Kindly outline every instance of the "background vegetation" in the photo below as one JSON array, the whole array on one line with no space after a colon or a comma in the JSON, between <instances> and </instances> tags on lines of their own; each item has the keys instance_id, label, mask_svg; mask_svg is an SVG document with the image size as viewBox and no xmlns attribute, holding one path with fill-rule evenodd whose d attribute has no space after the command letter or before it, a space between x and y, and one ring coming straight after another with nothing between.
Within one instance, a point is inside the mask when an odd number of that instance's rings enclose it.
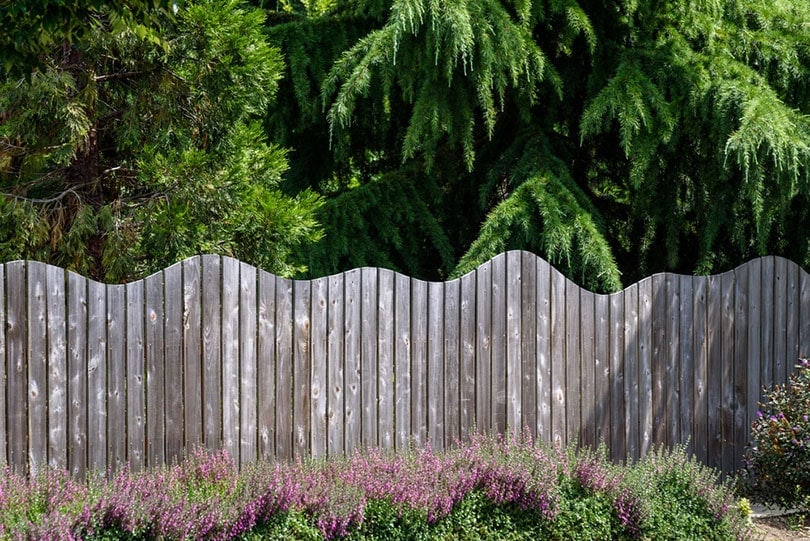
<instances>
[{"instance_id":1,"label":"background vegetation","mask_svg":"<svg viewBox=\"0 0 810 541\"><path fill-rule=\"evenodd\" d=\"M0 95L0 255L3 259L32 258L62 265L108 281L132 280L196 252L228 253L284 276L319 276L362 265L386 266L426 280L458 276L504 249L522 248L540 254L581 285L600 291L613 290L656 271L719 272L760 254L778 254L810 266L810 226L806 228L810 177L810 0L629 0L599 2L566 0L255 0L251 3L226 0L73 2L49 0L24 9L21 3L3 3Z\"/></svg>"}]
</instances>

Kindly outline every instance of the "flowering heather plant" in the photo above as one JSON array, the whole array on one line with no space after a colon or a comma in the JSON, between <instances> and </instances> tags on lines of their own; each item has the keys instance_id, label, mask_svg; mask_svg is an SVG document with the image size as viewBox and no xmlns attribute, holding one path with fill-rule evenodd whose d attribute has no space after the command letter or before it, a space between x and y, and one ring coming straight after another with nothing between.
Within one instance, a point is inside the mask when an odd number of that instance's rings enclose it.
<instances>
[{"instance_id":1,"label":"flowering heather plant","mask_svg":"<svg viewBox=\"0 0 810 541\"><path fill-rule=\"evenodd\" d=\"M139 473L123 470L110 479L95 476L85 483L74 482L66 473L45 472L30 479L7 470L0 484L0 539L269 539L377 539L534 538L589 539L703 537L726 539L745 537L744 529L735 529L737 510L726 487L715 483L709 471L686 459L682 451L671 454L659 453L633 467L611 465L604 450L569 452L534 442L528 434L508 437L474 436L469 444L438 454L428 447L398 453L369 450L343 458L300 461L294 464L260 462L238 470L226 454L193 451L177 466Z\"/></svg>"},{"instance_id":2,"label":"flowering heather plant","mask_svg":"<svg viewBox=\"0 0 810 541\"><path fill-rule=\"evenodd\" d=\"M810 513L810 359L799 359L794 373L790 377L788 385L776 386L766 393L767 401L762 404L752 425L751 434L752 445L748 448L744 461L744 467L739 476L741 488L751 498L766 504L773 504L788 508L795 508Z\"/></svg>"}]
</instances>

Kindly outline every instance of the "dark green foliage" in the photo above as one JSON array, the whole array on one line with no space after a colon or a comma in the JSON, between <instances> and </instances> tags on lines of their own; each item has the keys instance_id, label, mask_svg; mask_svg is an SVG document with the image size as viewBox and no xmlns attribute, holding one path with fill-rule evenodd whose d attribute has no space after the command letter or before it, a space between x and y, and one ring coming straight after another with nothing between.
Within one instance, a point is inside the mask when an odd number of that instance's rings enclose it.
<instances>
[{"instance_id":1,"label":"dark green foliage","mask_svg":"<svg viewBox=\"0 0 810 541\"><path fill-rule=\"evenodd\" d=\"M785 508L794 508L810 513L810 359L800 359L796 372L792 374L787 385L777 385L766 393L766 400L751 427L752 445L747 451L744 461L744 468L741 472L740 481L742 491L756 501Z\"/></svg>"}]
</instances>

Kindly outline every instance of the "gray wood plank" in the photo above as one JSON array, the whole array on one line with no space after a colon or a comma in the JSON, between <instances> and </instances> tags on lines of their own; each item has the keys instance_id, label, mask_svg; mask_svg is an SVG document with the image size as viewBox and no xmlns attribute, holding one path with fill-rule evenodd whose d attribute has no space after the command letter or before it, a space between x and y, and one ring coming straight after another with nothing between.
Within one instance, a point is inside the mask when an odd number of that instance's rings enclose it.
<instances>
[{"instance_id":1,"label":"gray wood plank","mask_svg":"<svg viewBox=\"0 0 810 541\"><path fill-rule=\"evenodd\" d=\"M75 273L67 272L68 288L68 413L68 470L75 478L83 479L87 472L87 355L87 279ZM8 303L9 317L13 314L12 303ZM8 338L9 355L11 355L11 337ZM9 319L9 334L14 329ZM13 440L9 435L9 451ZM10 365L9 376L12 374ZM13 464L10 456L9 463Z\"/></svg>"},{"instance_id":2,"label":"gray wood plank","mask_svg":"<svg viewBox=\"0 0 810 541\"><path fill-rule=\"evenodd\" d=\"M30 473L40 472L47 464L48 435L47 426L47 374L48 370L47 331L47 295L46 268L44 264L37 262L28 262L27 275L27 345L28 353L27 358L28 379L27 383L28 393L28 433L29 441L28 460Z\"/></svg>"},{"instance_id":3,"label":"gray wood plank","mask_svg":"<svg viewBox=\"0 0 810 541\"><path fill-rule=\"evenodd\" d=\"M752 269L752 265L744 265L736 269L735 294L734 347L733 353L734 365L733 393L734 399L734 422L732 436L730 440L733 451L733 462L731 467L737 469L741 463L741 449L738 444L746 437L747 427L747 415L746 396L748 388L748 343L758 343L753 337L750 341L748 336L750 327L749 311L751 306L749 298L749 278Z\"/></svg>"},{"instance_id":4,"label":"gray wood plank","mask_svg":"<svg viewBox=\"0 0 810 541\"><path fill-rule=\"evenodd\" d=\"M293 386L293 338L292 334L294 321L293 316L293 282L285 279L276 278L276 377L275 381L276 391L276 457L281 460L290 460L293 456Z\"/></svg>"},{"instance_id":5,"label":"gray wood plank","mask_svg":"<svg viewBox=\"0 0 810 541\"><path fill-rule=\"evenodd\" d=\"M551 350L550 354L551 364L551 440L554 445L565 445L567 441L566 418L566 410L567 400L565 384L566 348L566 322L565 277L555 269L551 269Z\"/></svg>"},{"instance_id":6,"label":"gray wood plank","mask_svg":"<svg viewBox=\"0 0 810 541\"><path fill-rule=\"evenodd\" d=\"M634 460L640 459L640 428L639 421L640 417L639 404L639 333L640 324L639 303L639 284L636 283L625 289L624 321L623 325L624 339L624 401L625 407L624 414L625 434L627 454Z\"/></svg>"},{"instance_id":7,"label":"gray wood plank","mask_svg":"<svg viewBox=\"0 0 810 541\"><path fill-rule=\"evenodd\" d=\"M507 415L506 404L507 400L506 379L507 339L507 311L506 254L500 254L491 260L491 323L492 327L491 348L491 401L492 429L498 433L504 433L506 429Z\"/></svg>"},{"instance_id":8,"label":"gray wood plank","mask_svg":"<svg viewBox=\"0 0 810 541\"><path fill-rule=\"evenodd\" d=\"M67 296L65 270L49 265L46 270L47 297L48 339L47 377L48 387L48 467L61 470L67 468L67 412L67 358L67 317L66 312ZM2 276L0 276L0 284L2 284ZM0 449L5 450L4 444Z\"/></svg>"},{"instance_id":9,"label":"gray wood plank","mask_svg":"<svg viewBox=\"0 0 810 541\"><path fill-rule=\"evenodd\" d=\"M277 408L275 371L276 363L276 298L276 276L259 269L258 274L258 326L257 345L258 349L257 368L257 420L258 444L258 459L263 460L270 460L276 457L276 448L275 437L276 433L275 414Z\"/></svg>"},{"instance_id":10,"label":"gray wood plank","mask_svg":"<svg viewBox=\"0 0 810 541\"><path fill-rule=\"evenodd\" d=\"M652 442L658 446L667 444L667 422L668 418L667 405L668 401L667 356L668 349L667 338L667 330L668 326L667 313L668 301L666 276L660 273L651 276L653 305L652 310L652 345L651 360L653 427Z\"/></svg>"},{"instance_id":11,"label":"gray wood plank","mask_svg":"<svg viewBox=\"0 0 810 541\"><path fill-rule=\"evenodd\" d=\"M693 326L694 330L693 345L694 378L693 397L693 452L703 464L707 464L709 459L708 448L709 443L708 420L709 415L708 404L708 354L707 303L708 277L696 275L693 279Z\"/></svg>"},{"instance_id":12,"label":"gray wood plank","mask_svg":"<svg viewBox=\"0 0 810 541\"><path fill-rule=\"evenodd\" d=\"M364 446L376 446L378 442L378 424L377 409L378 391L377 348L378 282L377 277L378 271L374 268L362 268L361 273L361 393L361 441Z\"/></svg>"},{"instance_id":13,"label":"gray wood plank","mask_svg":"<svg viewBox=\"0 0 810 541\"><path fill-rule=\"evenodd\" d=\"M681 300L680 295L680 276L667 273L665 277L667 305L666 312L666 348L665 353L666 379L665 389L667 418L666 419L666 446L671 447L681 443L680 404L680 319Z\"/></svg>"},{"instance_id":14,"label":"gray wood plank","mask_svg":"<svg viewBox=\"0 0 810 541\"><path fill-rule=\"evenodd\" d=\"M760 318L759 332L760 350L758 356L758 379L762 385L770 385L774 379L774 374L784 371L783 361L775 357L776 342L779 341L784 347L784 320L785 316L784 295L785 288L784 263L779 269L773 256L761 258L761 278L756 287L760 296L760 304L759 308ZM782 340L778 339L776 325L778 319L782 330ZM759 396L759 389L756 389L751 396Z\"/></svg>"},{"instance_id":15,"label":"gray wood plank","mask_svg":"<svg viewBox=\"0 0 810 541\"><path fill-rule=\"evenodd\" d=\"M239 279L239 400L240 429L239 438L241 464L247 464L256 460L258 456L257 406L257 332L258 320L257 297L257 269L251 265L240 262Z\"/></svg>"},{"instance_id":16,"label":"gray wood plank","mask_svg":"<svg viewBox=\"0 0 810 541\"><path fill-rule=\"evenodd\" d=\"M420 280L411 279L411 288L412 361L411 366L411 430L414 444L423 445L427 442L428 436L428 338L428 283Z\"/></svg>"},{"instance_id":17,"label":"gray wood plank","mask_svg":"<svg viewBox=\"0 0 810 541\"><path fill-rule=\"evenodd\" d=\"M107 349L106 356L108 369L107 380L107 464L108 470L119 471L128 463L127 458L126 408L127 404L126 369L126 285L107 285Z\"/></svg>"},{"instance_id":18,"label":"gray wood plank","mask_svg":"<svg viewBox=\"0 0 810 541\"><path fill-rule=\"evenodd\" d=\"M770 312L769 307L773 309L773 348L772 353L773 357L773 370L770 375L761 370L761 386L771 386L775 383L784 383L788 371L786 366L795 362L794 354L788 355L788 322L790 307L796 305L789 302L789 291L788 260L781 258L775 258L774 264L775 268L773 284L774 290L771 301L766 297L763 284L763 297L762 301L763 315ZM765 336L763 336L763 350L767 349L765 343ZM763 283L766 276L763 272ZM763 331L767 328L763 323ZM760 391L760 400L763 398Z\"/></svg>"},{"instance_id":19,"label":"gray wood plank","mask_svg":"<svg viewBox=\"0 0 810 541\"><path fill-rule=\"evenodd\" d=\"M521 253L516 251L511 251L506 253L506 381L506 429L518 434L522 429L522 400L521 396L522 380L521 318L522 314L521 303L522 276Z\"/></svg>"},{"instance_id":20,"label":"gray wood plank","mask_svg":"<svg viewBox=\"0 0 810 541\"><path fill-rule=\"evenodd\" d=\"M734 427L736 407L734 389L735 367L735 339L736 313L735 286L737 279L735 272L731 271L721 275L721 290L722 354L721 358L722 376L721 424L722 428L722 471L731 471L734 467Z\"/></svg>"},{"instance_id":21,"label":"gray wood plank","mask_svg":"<svg viewBox=\"0 0 810 541\"><path fill-rule=\"evenodd\" d=\"M106 402L107 394L106 323L106 285L93 281L88 281L88 339L87 348L88 417L88 461L89 470L104 473L107 468L107 406Z\"/></svg>"},{"instance_id":22,"label":"gray wood plank","mask_svg":"<svg viewBox=\"0 0 810 541\"><path fill-rule=\"evenodd\" d=\"M435 450L444 450L444 360L443 356L444 304L444 283L430 282L428 286L427 343L427 425L428 441Z\"/></svg>"},{"instance_id":23,"label":"gray wood plank","mask_svg":"<svg viewBox=\"0 0 810 541\"><path fill-rule=\"evenodd\" d=\"M174 464L182 458L184 442L184 429L183 406L184 402L183 373L183 289L182 264L177 263L164 270L164 298L165 326L164 344L165 354L165 425L166 459L167 463Z\"/></svg>"},{"instance_id":24,"label":"gray wood plank","mask_svg":"<svg viewBox=\"0 0 810 541\"><path fill-rule=\"evenodd\" d=\"M596 419L595 426L595 436L597 444L609 445L611 434L611 423L610 382L613 375L610 368L610 295L596 295L594 309L595 331L594 359L595 381L594 393L595 397L595 403L594 414Z\"/></svg>"},{"instance_id":25,"label":"gray wood plank","mask_svg":"<svg viewBox=\"0 0 810 541\"><path fill-rule=\"evenodd\" d=\"M536 273L536 337L535 341L536 353L536 370L535 374L536 388L535 395L537 400L536 411L536 433L540 441L547 442L552 442L551 419L551 370L552 366L551 337L551 266L544 260L538 257L535 261Z\"/></svg>"},{"instance_id":26,"label":"gray wood plank","mask_svg":"<svg viewBox=\"0 0 810 541\"><path fill-rule=\"evenodd\" d=\"M711 468L722 469L723 427L723 336L722 327L723 301L720 275L708 276L707 295L707 336L708 420L708 454L707 463Z\"/></svg>"},{"instance_id":27,"label":"gray wood plank","mask_svg":"<svg viewBox=\"0 0 810 541\"><path fill-rule=\"evenodd\" d=\"M410 279L402 274L395 274L395 354L395 421L396 425L395 436L395 449L404 450L409 447L412 430L411 419L411 388L412 384L411 373L411 351L412 345L411 322L411 295Z\"/></svg>"},{"instance_id":28,"label":"gray wood plank","mask_svg":"<svg viewBox=\"0 0 810 541\"><path fill-rule=\"evenodd\" d=\"M798 264L789 261L787 264L786 307L786 354L784 366L785 372L783 381L787 381L788 375L793 371L793 366L800 355L799 327L800 309L799 287L800 273L803 273Z\"/></svg>"},{"instance_id":29,"label":"gray wood plank","mask_svg":"<svg viewBox=\"0 0 810 541\"><path fill-rule=\"evenodd\" d=\"M595 355L595 296L592 292L582 289L580 293L580 346L581 356L580 365L581 369L580 392L580 438L579 443L581 447L596 448L596 429L597 421L595 413L595 380L596 376Z\"/></svg>"},{"instance_id":30,"label":"gray wood plank","mask_svg":"<svg viewBox=\"0 0 810 541\"><path fill-rule=\"evenodd\" d=\"M311 406L311 430L310 445L312 456L319 457L327 456L327 375L328 359L327 355L328 323L329 312L328 305L328 291L329 283L328 278L320 278L311 281L312 300L311 319L311 380L310 384Z\"/></svg>"},{"instance_id":31,"label":"gray wood plank","mask_svg":"<svg viewBox=\"0 0 810 541\"><path fill-rule=\"evenodd\" d=\"M652 279L648 278L639 282L638 287L639 294L638 363L639 436L639 457L645 456L652 446L653 415L652 394L652 355L653 334Z\"/></svg>"},{"instance_id":32,"label":"gray wood plank","mask_svg":"<svg viewBox=\"0 0 810 541\"><path fill-rule=\"evenodd\" d=\"M345 347L344 370L344 399L345 403L344 420L344 446L345 452L349 453L361 446L361 412L362 408L361 397L361 309L362 302L361 285L362 278L360 269L344 272L345 301L344 332Z\"/></svg>"},{"instance_id":33,"label":"gray wood plank","mask_svg":"<svg viewBox=\"0 0 810 541\"><path fill-rule=\"evenodd\" d=\"M222 420L223 407L222 402L222 301L221 297L222 275L222 261L219 255L203 255L201 260L202 296L202 366L203 387L203 436L208 450L220 449L223 443Z\"/></svg>"},{"instance_id":34,"label":"gray wood plank","mask_svg":"<svg viewBox=\"0 0 810 541\"><path fill-rule=\"evenodd\" d=\"M475 427L476 414L475 410L476 404L476 361L475 357L476 349L476 323L475 319L476 277L472 272L461 277L460 306L460 368L459 372L460 382L460 436L463 442L468 440Z\"/></svg>"},{"instance_id":35,"label":"gray wood plank","mask_svg":"<svg viewBox=\"0 0 810 541\"><path fill-rule=\"evenodd\" d=\"M680 288L680 313L679 336L680 370L679 378L680 414L680 432L679 443L685 444L686 452L691 455L694 451L693 421L694 411L694 358L693 341L694 333L693 310L693 292L691 276L679 276Z\"/></svg>"},{"instance_id":36,"label":"gray wood plank","mask_svg":"<svg viewBox=\"0 0 810 541\"><path fill-rule=\"evenodd\" d=\"M146 443L145 466L158 467L165 464L165 429L163 413L165 404L164 397L164 320L163 297L163 272L151 275L144 279L144 285L146 302L145 309L145 367L146 375L145 396L146 412L145 421Z\"/></svg>"},{"instance_id":37,"label":"gray wood plank","mask_svg":"<svg viewBox=\"0 0 810 541\"><path fill-rule=\"evenodd\" d=\"M610 294L610 371L611 375L610 384L610 409L611 413L610 448L612 459L617 462L626 460L628 452L625 425L625 406L624 383L625 373L624 354L625 346L624 342L625 336L624 329L625 291Z\"/></svg>"},{"instance_id":38,"label":"gray wood plank","mask_svg":"<svg viewBox=\"0 0 810 541\"><path fill-rule=\"evenodd\" d=\"M521 296L520 300L521 310L520 320L521 324L520 336L521 352L520 410L521 414L520 423L516 428L528 430L533 436L537 436L536 428L537 424L537 385L536 381L537 371L536 335L537 294L536 255L526 252L521 252Z\"/></svg>"},{"instance_id":39,"label":"gray wood plank","mask_svg":"<svg viewBox=\"0 0 810 541\"><path fill-rule=\"evenodd\" d=\"M444 402L443 406L444 414L444 443L446 447L454 445L460 438L460 429L459 425L460 413L460 353L459 349L460 343L460 280L455 280L444 283L444 330L443 334L444 346Z\"/></svg>"},{"instance_id":40,"label":"gray wood plank","mask_svg":"<svg viewBox=\"0 0 810 541\"><path fill-rule=\"evenodd\" d=\"M6 384L7 414L8 464L19 473L28 473L28 435L27 400L28 388L27 375L28 354L27 339L26 266L24 261L14 261L6 264L7 285L6 290L7 313L6 324L7 356Z\"/></svg>"},{"instance_id":41,"label":"gray wood plank","mask_svg":"<svg viewBox=\"0 0 810 541\"><path fill-rule=\"evenodd\" d=\"M750 261L745 265L749 267L748 284L748 347L745 365L745 380L738 379L741 396L740 400L742 419L742 426L738 426L735 441L735 451L737 466L742 467L742 457L746 446L749 440L749 428L757 410L756 401L760 393L760 364L763 312L761 296L763 258Z\"/></svg>"},{"instance_id":42,"label":"gray wood plank","mask_svg":"<svg viewBox=\"0 0 810 541\"><path fill-rule=\"evenodd\" d=\"M799 274L799 302L800 306L799 311L798 333L799 337L799 357L810 357L810 274L802 269Z\"/></svg>"},{"instance_id":43,"label":"gray wood plank","mask_svg":"<svg viewBox=\"0 0 810 541\"><path fill-rule=\"evenodd\" d=\"M6 376L7 372L6 359L6 308L0 311L0 382L4 382L0 387L0 462L6 464L10 464L8 453L7 438L8 433L6 419L8 411L6 399L8 381ZM0 263L0 307L6 307L5 265Z\"/></svg>"},{"instance_id":44,"label":"gray wood plank","mask_svg":"<svg viewBox=\"0 0 810 541\"><path fill-rule=\"evenodd\" d=\"M378 445L385 449L392 449L394 445L395 430L394 419L394 412L395 408L394 397L395 384L394 379L394 321L395 317L394 308L394 273L387 269L378 269L378 298L377 305L378 319L377 342L378 358L378 401L377 405L378 413Z\"/></svg>"},{"instance_id":45,"label":"gray wood plank","mask_svg":"<svg viewBox=\"0 0 810 541\"><path fill-rule=\"evenodd\" d=\"M311 333L311 281L293 281L293 309L294 319L293 342L293 423L294 431L293 448L295 457L306 457L310 452L310 435L311 425L310 410L311 398L310 394L311 386L311 345L310 341Z\"/></svg>"},{"instance_id":46,"label":"gray wood plank","mask_svg":"<svg viewBox=\"0 0 810 541\"><path fill-rule=\"evenodd\" d=\"M132 471L137 472L143 470L146 464L145 455L146 450L145 413L145 354L144 345L145 341L144 324L145 302L143 279L126 285L126 384L127 394L126 403L127 457Z\"/></svg>"},{"instance_id":47,"label":"gray wood plank","mask_svg":"<svg viewBox=\"0 0 810 541\"><path fill-rule=\"evenodd\" d=\"M240 452L241 428L239 391L240 387L239 362L239 303L240 297L239 262L233 258L223 257L221 262L222 282L222 318L221 322L222 342L222 425L223 447L228 454L237 464L241 464Z\"/></svg>"},{"instance_id":48,"label":"gray wood plank","mask_svg":"<svg viewBox=\"0 0 810 541\"><path fill-rule=\"evenodd\" d=\"M476 372L476 403L475 407L476 415L475 421L478 430L488 432L493 428L491 371L492 367L492 320L491 261L480 265L474 273L475 277L476 297L475 314L477 331L475 344ZM415 300L413 306L418 306Z\"/></svg>"},{"instance_id":49,"label":"gray wood plank","mask_svg":"<svg viewBox=\"0 0 810 541\"><path fill-rule=\"evenodd\" d=\"M327 454L332 457L344 453L344 412L345 408L344 351L344 283L345 275L340 274L329 277L328 296L329 307L328 318L327 357L328 361L327 376L327 424Z\"/></svg>"},{"instance_id":50,"label":"gray wood plank","mask_svg":"<svg viewBox=\"0 0 810 541\"><path fill-rule=\"evenodd\" d=\"M185 435L184 445L187 450L202 446L204 440L203 413L203 393L204 395L202 344L202 301L201 258L198 256L182 261L183 301L182 341L184 402L183 406Z\"/></svg>"}]
</instances>

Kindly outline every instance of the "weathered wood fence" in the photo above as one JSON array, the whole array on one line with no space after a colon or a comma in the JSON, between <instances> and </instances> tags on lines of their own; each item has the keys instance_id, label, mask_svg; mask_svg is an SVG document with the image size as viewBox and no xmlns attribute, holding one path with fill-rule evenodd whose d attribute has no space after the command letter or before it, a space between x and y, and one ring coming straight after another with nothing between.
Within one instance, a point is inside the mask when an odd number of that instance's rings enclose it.
<instances>
[{"instance_id":1,"label":"weathered wood fence","mask_svg":"<svg viewBox=\"0 0 810 541\"><path fill-rule=\"evenodd\" d=\"M255 459L338 454L366 445L394 448L429 441L439 449L467 436L472 429L502 431L526 426L542 440L590 445L604 439L616 459L641 456L654 444L689 443L689 450L709 464L730 472L739 465L762 386L785 381L799 355L810 354L810 274L781 257L761 258L714 277L657 274L612 295L597 295L577 287L540 258L526 252L507 252L458 280L431 284L382 269L363 268L315 280L289 281L223 256L194 257L135 283L107 286L55 267L20 260L0 266L0 373L6 385L0 386L0 456L16 468L66 467L79 476L91 469L117 469L128 461L134 469L173 461L189 446L223 447L242 464Z\"/></svg>"}]
</instances>

